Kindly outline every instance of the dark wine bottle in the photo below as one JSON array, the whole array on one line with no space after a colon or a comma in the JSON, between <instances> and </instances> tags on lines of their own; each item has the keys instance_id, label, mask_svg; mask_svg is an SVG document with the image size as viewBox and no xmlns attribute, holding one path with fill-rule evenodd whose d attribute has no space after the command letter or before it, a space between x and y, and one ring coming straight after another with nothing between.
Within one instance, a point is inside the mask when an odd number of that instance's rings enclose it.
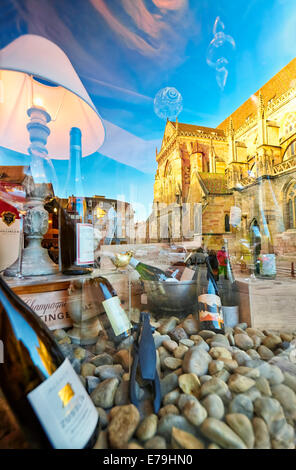
<instances>
[{"instance_id":1,"label":"dark wine bottle","mask_svg":"<svg viewBox=\"0 0 296 470\"><path fill-rule=\"evenodd\" d=\"M215 332L224 334L224 320L222 310L221 300L219 294L217 285L209 262L208 258L206 258L207 274L207 285L205 286L202 282L198 282L199 291L198 300L198 305L199 327L202 330L210 330Z\"/></svg>"},{"instance_id":2,"label":"dark wine bottle","mask_svg":"<svg viewBox=\"0 0 296 470\"><path fill-rule=\"evenodd\" d=\"M97 434L98 414L95 407L68 359L65 359L50 331L42 321L7 285L0 276L0 339L4 346L4 362L0 364L0 386L26 437L31 447L36 448L78 449L88 447L93 447Z\"/></svg>"},{"instance_id":3,"label":"dark wine bottle","mask_svg":"<svg viewBox=\"0 0 296 470\"><path fill-rule=\"evenodd\" d=\"M153 281L164 281L173 280L177 281L177 279L173 279L170 275L166 275L166 273L162 270L154 266L148 265L137 260L133 257L132 256L128 264L132 267L140 274L142 280Z\"/></svg>"},{"instance_id":4,"label":"dark wine bottle","mask_svg":"<svg viewBox=\"0 0 296 470\"><path fill-rule=\"evenodd\" d=\"M117 342L120 341L129 336L132 326L129 320L127 315L122 306L119 298L115 290L109 280L101 276L95 278L95 282L99 289L99 296L111 326L113 332Z\"/></svg>"},{"instance_id":5,"label":"dark wine bottle","mask_svg":"<svg viewBox=\"0 0 296 470\"><path fill-rule=\"evenodd\" d=\"M67 180L65 187L67 191L75 191L75 195L69 196L66 208L60 208L59 229L60 257L61 269L64 274L77 275L91 273L94 262L93 224L88 215L88 210L82 184L80 168L80 163L82 155L81 144L81 131L77 128L72 128L70 132L70 156Z\"/></svg>"}]
</instances>

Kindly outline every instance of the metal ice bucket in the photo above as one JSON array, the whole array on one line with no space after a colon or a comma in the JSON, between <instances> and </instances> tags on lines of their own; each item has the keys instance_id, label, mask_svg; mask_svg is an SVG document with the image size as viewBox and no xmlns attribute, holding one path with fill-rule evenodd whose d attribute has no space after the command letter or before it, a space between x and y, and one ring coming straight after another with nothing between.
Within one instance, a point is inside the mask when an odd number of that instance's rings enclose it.
<instances>
[{"instance_id":1,"label":"metal ice bucket","mask_svg":"<svg viewBox=\"0 0 296 470\"><path fill-rule=\"evenodd\" d=\"M197 311L197 282L195 281L166 282L150 281L143 281L144 290L147 295L147 307L154 314L155 318L167 316L176 316L180 318Z\"/></svg>"}]
</instances>

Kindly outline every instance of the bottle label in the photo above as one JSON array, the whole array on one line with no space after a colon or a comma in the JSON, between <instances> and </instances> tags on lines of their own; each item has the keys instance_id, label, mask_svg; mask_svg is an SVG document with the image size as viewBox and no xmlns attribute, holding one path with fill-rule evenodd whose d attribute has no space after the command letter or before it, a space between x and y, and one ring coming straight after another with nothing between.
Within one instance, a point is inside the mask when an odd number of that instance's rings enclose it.
<instances>
[{"instance_id":1,"label":"bottle label","mask_svg":"<svg viewBox=\"0 0 296 470\"><path fill-rule=\"evenodd\" d=\"M102 302L104 308L110 322L112 328L116 337L123 333L132 328L132 326L123 308L120 303L120 300L118 296L115 296Z\"/></svg>"},{"instance_id":2,"label":"bottle label","mask_svg":"<svg viewBox=\"0 0 296 470\"><path fill-rule=\"evenodd\" d=\"M214 327L218 329L222 329L224 325L224 322L220 297L214 294L203 294L198 297L198 304L199 318L200 322L212 322Z\"/></svg>"},{"instance_id":3,"label":"bottle label","mask_svg":"<svg viewBox=\"0 0 296 470\"><path fill-rule=\"evenodd\" d=\"M76 265L81 266L79 265L94 264L94 233L92 224L87 224L77 223L76 228L77 254Z\"/></svg>"},{"instance_id":4,"label":"bottle label","mask_svg":"<svg viewBox=\"0 0 296 470\"><path fill-rule=\"evenodd\" d=\"M26 396L27 397L54 448L59 449L83 449L91 437L96 427L98 419L98 414L96 409L77 375L73 369L68 359L65 359L61 366L44 382Z\"/></svg>"}]
</instances>

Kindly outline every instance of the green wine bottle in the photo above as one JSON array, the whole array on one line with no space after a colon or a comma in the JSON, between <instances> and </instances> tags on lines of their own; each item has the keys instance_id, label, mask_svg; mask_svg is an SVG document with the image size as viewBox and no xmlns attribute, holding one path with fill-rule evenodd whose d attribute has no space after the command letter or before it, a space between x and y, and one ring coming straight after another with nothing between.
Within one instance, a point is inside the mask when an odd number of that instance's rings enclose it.
<instances>
[{"instance_id":1,"label":"green wine bottle","mask_svg":"<svg viewBox=\"0 0 296 470\"><path fill-rule=\"evenodd\" d=\"M165 272L158 268L141 262L132 257L129 262L129 265L135 269L140 275L142 279L142 280L153 281L166 281L171 278L171 276L167 276ZM177 281L176 279L173 280Z\"/></svg>"}]
</instances>

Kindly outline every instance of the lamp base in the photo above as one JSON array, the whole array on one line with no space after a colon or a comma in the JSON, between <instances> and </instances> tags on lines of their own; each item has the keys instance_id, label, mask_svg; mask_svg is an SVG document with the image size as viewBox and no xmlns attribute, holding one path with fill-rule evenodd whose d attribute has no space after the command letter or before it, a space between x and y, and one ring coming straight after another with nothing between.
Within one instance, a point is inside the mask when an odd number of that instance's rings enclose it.
<instances>
[{"instance_id":1,"label":"lamp base","mask_svg":"<svg viewBox=\"0 0 296 470\"><path fill-rule=\"evenodd\" d=\"M21 275L25 277L28 276L38 276L45 275L58 274L59 268L50 258L46 249L43 248L39 245L37 248L35 244L34 246L29 246L23 250L22 255L21 271ZM10 267L5 270L4 275L6 276L15 277L19 275L19 259L17 259Z\"/></svg>"}]
</instances>

